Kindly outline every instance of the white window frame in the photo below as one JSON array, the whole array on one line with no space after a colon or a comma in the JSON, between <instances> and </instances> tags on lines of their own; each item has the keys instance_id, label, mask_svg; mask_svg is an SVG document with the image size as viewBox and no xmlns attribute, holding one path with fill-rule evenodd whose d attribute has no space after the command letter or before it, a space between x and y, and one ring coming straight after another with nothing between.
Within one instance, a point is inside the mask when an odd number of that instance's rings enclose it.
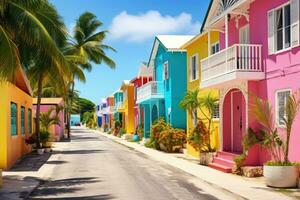
<instances>
[{"instance_id":1,"label":"white window frame","mask_svg":"<svg viewBox=\"0 0 300 200\"><path fill-rule=\"evenodd\" d=\"M210 47L211 49L211 55L213 55L219 52L220 50L220 42L218 41L216 42L210 45L212 46ZM217 44L219 47L218 51L214 52L213 53L213 48L216 48Z\"/></svg>"},{"instance_id":2,"label":"white window frame","mask_svg":"<svg viewBox=\"0 0 300 200\"><path fill-rule=\"evenodd\" d=\"M273 11L274 13L274 28L273 26L274 32L274 38L273 42L274 48L274 53L272 54L277 54L281 53L285 51L291 50L293 48L292 43L292 23L291 21L290 28L290 47L285 47L285 16L284 7L288 5L290 5L290 13L292 12L291 7L291 2L289 1L275 8L270 10L269 12ZM283 22L282 27L283 25L282 30L283 34L282 38L283 42L283 48L280 50L277 49L277 35L276 18L276 12L281 9L282 9L283 12L282 13Z\"/></svg>"},{"instance_id":3,"label":"white window frame","mask_svg":"<svg viewBox=\"0 0 300 200\"><path fill-rule=\"evenodd\" d=\"M278 102L279 104L278 99L278 94L282 92L290 92L290 96L292 93L292 89L279 89L281 90L276 90L275 95L275 114L276 126L280 128L284 128L285 126L280 124L279 121L279 112L278 114L279 109Z\"/></svg>"},{"instance_id":4,"label":"white window frame","mask_svg":"<svg viewBox=\"0 0 300 200\"><path fill-rule=\"evenodd\" d=\"M168 61L167 61L163 63L163 80L168 80L169 78L169 66Z\"/></svg>"},{"instance_id":5,"label":"white window frame","mask_svg":"<svg viewBox=\"0 0 300 200\"><path fill-rule=\"evenodd\" d=\"M190 75L189 73L189 78L190 82L194 81L199 79L199 55L196 53L191 56L190 57L189 71ZM193 79L193 73L192 75L193 69L193 58L196 58L196 62L195 60L196 65L195 68L196 66L195 74L196 72L195 76L195 79Z\"/></svg>"},{"instance_id":6,"label":"white window frame","mask_svg":"<svg viewBox=\"0 0 300 200\"><path fill-rule=\"evenodd\" d=\"M218 112L219 117L217 118L213 115L216 113L212 113L212 117L213 121L216 121L220 119L220 105L218 101L216 104L216 107L217 105L219 109Z\"/></svg>"}]
</instances>

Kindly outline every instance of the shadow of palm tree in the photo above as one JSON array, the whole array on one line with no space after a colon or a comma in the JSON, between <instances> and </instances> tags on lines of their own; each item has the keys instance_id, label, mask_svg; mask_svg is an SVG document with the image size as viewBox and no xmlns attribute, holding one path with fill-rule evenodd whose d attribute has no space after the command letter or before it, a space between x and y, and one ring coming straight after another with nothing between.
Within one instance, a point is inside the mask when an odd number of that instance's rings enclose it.
<instances>
[{"instance_id":1,"label":"shadow of palm tree","mask_svg":"<svg viewBox=\"0 0 300 200\"><path fill-rule=\"evenodd\" d=\"M55 198L51 197L47 198L47 196L57 196L65 194L71 194L82 189L81 185L90 184L100 182L100 180L96 178L92 177L82 177L80 178L72 178L64 179L49 181L42 181L40 186L35 190L32 193L28 199L81 199L109 199L113 198L109 195L86 196L80 197L59 197Z\"/></svg>"},{"instance_id":2,"label":"shadow of palm tree","mask_svg":"<svg viewBox=\"0 0 300 200\"><path fill-rule=\"evenodd\" d=\"M61 197L53 198L31 198L31 200L106 200L113 199L115 198L111 195L107 194L104 194L100 195L87 196L73 197L67 197L59 198Z\"/></svg>"},{"instance_id":3,"label":"shadow of palm tree","mask_svg":"<svg viewBox=\"0 0 300 200\"><path fill-rule=\"evenodd\" d=\"M91 149L93 150L73 150L57 151L52 152L55 154L67 154L65 155L74 154L89 154L102 153L107 151L99 149L93 149L95 150Z\"/></svg>"}]
</instances>

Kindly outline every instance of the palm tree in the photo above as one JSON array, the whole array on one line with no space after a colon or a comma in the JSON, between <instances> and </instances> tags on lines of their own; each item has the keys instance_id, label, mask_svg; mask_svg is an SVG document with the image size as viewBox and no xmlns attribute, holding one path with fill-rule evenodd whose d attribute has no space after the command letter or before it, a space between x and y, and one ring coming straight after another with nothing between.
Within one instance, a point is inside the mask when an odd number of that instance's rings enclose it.
<instances>
[{"instance_id":1,"label":"palm tree","mask_svg":"<svg viewBox=\"0 0 300 200\"><path fill-rule=\"evenodd\" d=\"M201 105L198 97L199 93L199 89L197 89L193 91L188 91L183 99L180 103L180 107L188 111L191 115L193 119L193 123L194 127L196 127L198 122L198 109L200 105Z\"/></svg>"},{"instance_id":2,"label":"palm tree","mask_svg":"<svg viewBox=\"0 0 300 200\"><path fill-rule=\"evenodd\" d=\"M46 0L0 0L0 59L0 78L6 80L13 81L15 77L15 72L18 67L22 67L24 63L28 64L31 59L27 59L29 54L33 55L39 50L41 58L47 57L58 65L64 64L64 60L52 36L53 33L56 33L56 37L64 37L64 32L61 28L61 22L54 7Z\"/></svg>"},{"instance_id":3,"label":"palm tree","mask_svg":"<svg viewBox=\"0 0 300 200\"><path fill-rule=\"evenodd\" d=\"M199 108L204 118L202 119L208 123L207 128L210 135L212 134L213 119L213 115L215 111L218 104L219 99L211 95L211 93L208 94L203 96L199 99L200 104ZM211 146L210 137L209 135L208 140L208 146L209 150L212 150Z\"/></svg>"},{"instance_id":4,"label":"palm tree","mask_svg":"<svg viewBox=\"0 0 300 200\"><path fill-rule=\"evenodd\" d=\"M115 68L115 62L110 58L106 55L105 51L108 50L116 51L112 47L107 45L103 44L103 40L105 39L107 31L96 31L102 26L102 22L99 21L95 15L89 12L84 12L77 20L74 29L73 37L66 50L66 54L71 55L76 55L82 58L81 62L78 60L72 63L76 64L83 70L92 71L92 63L100 64L104 63L111 68ZM83 81L85 76L79 76L74 73L70 83L71 87L71 93L72 95L75 87L75 79ZM68 127L68 138L70 135L70 124L68 119L67 125ZM71 96L70 105L72 105L73 98Z\"/></svg>"}]
</instances>

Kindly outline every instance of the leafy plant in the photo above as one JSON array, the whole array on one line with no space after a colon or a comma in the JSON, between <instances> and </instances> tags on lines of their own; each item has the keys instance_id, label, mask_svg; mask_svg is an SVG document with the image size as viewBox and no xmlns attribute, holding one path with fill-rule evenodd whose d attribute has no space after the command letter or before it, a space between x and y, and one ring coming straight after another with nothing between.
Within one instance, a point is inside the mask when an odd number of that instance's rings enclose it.
<instances>
[{"instance_id":1,"label":"leafy plant","mask_svg":"<svg viewBox=\"0 0 300 200\"><path fill-rule=\"evenodd\" d=\"M122 135L126 134L126 133L125 129L121 128L117 136L121 138L122 136Z\"/></svg>"},{"instance_id":2,"label":"leafy plant","mask_svg":"<svg viewBox=\"0 0 300 200\"><path fill-rule=\"evenodd\" d=\"M47 131L41 131L40 136L40 140L42 144L42 147L46 147L47 142L50 141L50 133Z\"/></svg>"},{"instance_id":3,"label":"leafy plant","mask_svg":"<svg viewBox=\"0 0 300 200\"><path fill-rule=\"evenodd\" d=\"M166 152L171 153L175 151L177 151L183 147L186 142L186 134L184 130L180 129L175 129L169 126L167 128L160 133L160 136L158 140L158 144L162 144L166 149ZM176 149L175 149L176 147L180 147Z\"/></svg>"},{"instance_id":4,"label":"leafy plant","mask_svg":"<svg viewBox=\"0 0 300 200\"><path fill-rule=\"evenodd\" d=\"M252 114L257 118L258 122L262 127L260 131L263 135L263 140L262 145L269 150L271 155L273 159L273 163L277 163L281 165L289 163L288 154L289 156L289 146L292 127L300 107L300 100L298 92L289 96L285 108L284 126L285 134L285 138L283 139L279 136L277 128L275 126L273 115L272 108L269 102L261 99L257 97L254 97L253 103L251 107Z\"/></svg>"},{"instance_id":5,"label":"leafy plant","mask_svg":"<svg viewBox=\"0 0 300 200\"><path fill-rule=\"evenodd\" d=\"M209 142L208 137L210 136L207 128L203 122L203 121L199 120L195 128L193 130L189 135L188 138L188 142L192 147L198 151L203 152L208 152L212 149L210 149L210 145L208 145Z\"/></svg>"},{"instance_id":6,"label":"leafy plant","mask_svg":"<svg viewBox=\"0 0 300 200\"><path fill-rule=\"evenodd\" d=\"M160 119L157 119L151 127L150 136L150 144L152 144L152 147L159 150L160 149L159 146L158 142L160 135L161 132L167 129L169 125L167 124L163 118L158 118Z\"/></svg>"},{"instance_id":7,"label":"leafy plant","mask_svg":"<svg viewBox=\"0 0 300 200\"><path fill-rule=\"evenodd\" d=\"M184 109L188 111L191 114L193 121L194 126L196 126L198 121L198 109L201 104L201 103L198 97L199 93L199 89L197 89L193 91L188 91L183 99L180 103L179 106Z\"/></svg>"},{"instance_id":8,"label":"leafy plant","mask_svg":"<svg viewBox=\"0 0 300 200\"><path fill-rule=\"evenodd\" d=\"M53 125L60 125L61 121L60 122L59 114L64 108L61 106L54 106L56 107L51 107L48 111L40 114L40 118L41 130L45 132L50 130L48 129Z\"/></svg>"},{"instance_id":9,"label":"leafy plant","mask_svg":"<svg viewBox=\"0 0 300 200\"><path fill-rule=\"evenodd\" d=\"M137 127L137 131L136 131L139 136L140 140L144 137L144 126L145 125L141 124Z\"/></svg>"}]
</instances>

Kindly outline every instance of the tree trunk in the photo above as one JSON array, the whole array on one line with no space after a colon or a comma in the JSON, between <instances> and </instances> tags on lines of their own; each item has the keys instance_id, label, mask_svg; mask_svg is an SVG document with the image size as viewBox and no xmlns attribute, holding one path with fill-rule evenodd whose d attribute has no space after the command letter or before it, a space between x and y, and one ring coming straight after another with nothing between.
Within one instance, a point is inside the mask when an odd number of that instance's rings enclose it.
<instances>
[{"instance_id":1,"label":"tree trunk","mask_svg":"<svg viewBox=\"0 0 300 200\"><path fill-rule=\"evenodd\" d=\"M197 125L197 109L194 109L193 112L193 119L194 129Z\"/></svg>"},{"instance_id":2,"label":"tree trunk","mask_svg":"<svg viewBox=\"0 0 300 200\"><path fill-rule=\"evenodd\" d=\"M284 154L284 162L287 163L289 162L288 156L289 152L289 146L290 140L291 128L290 130L288 127L287 131L286 135L287 133L286 144Z\"/></svg>"},{"instance_id":3,"label":"tree trunk","mask_svg":"<svg viewBox=\"0 0 300 200\"><path fill-rule=\"evenodd\" d=\"M74 92L75 86L74 78L73 76L73 81L71 89L71 93L70 108L68 114L67 130L68 139L70 139L70 113L72 106L74 96Z\"/></svg>"},{"instance_id":4,"label":"tree trunk","mask_svg":"<svg viewBox=\"0 0 300 200\"><path fill-rule=\"evenodd\" d=\"M38 149L40 146L40 119L39 121L40 117L40 110L42 94L43 80L43 74L40 74L38 82L37 99L36 112L35 127L37 140L36 143Z\"/></svg>"}]
</instances>

